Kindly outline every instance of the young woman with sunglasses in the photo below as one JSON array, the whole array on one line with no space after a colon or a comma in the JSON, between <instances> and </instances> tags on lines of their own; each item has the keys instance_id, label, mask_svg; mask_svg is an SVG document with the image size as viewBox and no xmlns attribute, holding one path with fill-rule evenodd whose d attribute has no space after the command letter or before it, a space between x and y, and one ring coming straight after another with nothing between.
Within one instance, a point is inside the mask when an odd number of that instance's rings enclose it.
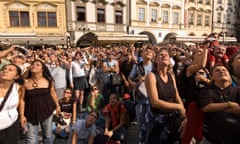
<instances>
[{"instance_id":1,"label":"young woman with sunglasses","mask_svg":"<svg viewBox=\"0 0 240 144\"><path fill-rule=\"evenodd\" d=\"M56 136L56 140L54 137L54 143L58 143L56 144L62 143L59 141L64 141L65 143L67 142L66 140L68 137L70 130L70 124L74 124L76 121L76 102L74 98L72 96L72 91L70 88L66 88L68 89L65 89L63 94L63 98L59 100L59 102L61 109L61 115L63 119L62 119L64 122L64 124L60 123L62 122L56 121L53 123L53 132ZM60 119L59 115L56 115L56 118ZM61 139L58 139L59 138Z\"/></svg>"}]
</instances>

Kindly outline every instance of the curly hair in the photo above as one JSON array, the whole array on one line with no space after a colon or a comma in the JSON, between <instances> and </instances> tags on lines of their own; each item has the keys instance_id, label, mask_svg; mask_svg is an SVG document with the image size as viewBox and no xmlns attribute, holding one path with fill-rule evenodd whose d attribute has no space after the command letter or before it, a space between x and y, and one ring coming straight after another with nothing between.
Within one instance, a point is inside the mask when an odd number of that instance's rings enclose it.
<instances>
[{"instance_id":1,"label":"curly hair","mask_svg":"<svg viewBox=\"0 0 240 144\"><path fill-rule=\"evenodd\" d=\"M43 77L47 79L50 85L51 88L53 81L54 81L48 68L47 67L42 61L38 60L34 60L31 64L32 65L37 62L40 62L42 66L43 73ZM26 78L28 78L26 79L32 78L32 73L30 70L29 72Z\"/></svg>"}]
</instances>

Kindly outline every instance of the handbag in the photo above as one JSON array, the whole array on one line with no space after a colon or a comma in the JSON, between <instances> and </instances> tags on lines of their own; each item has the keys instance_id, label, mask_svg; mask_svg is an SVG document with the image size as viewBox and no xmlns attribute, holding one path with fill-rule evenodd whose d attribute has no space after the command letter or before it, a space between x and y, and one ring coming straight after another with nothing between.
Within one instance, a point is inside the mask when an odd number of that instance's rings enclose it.
<instances>
[{"instance_id":1,"label":"handbag","mask_svg":"<svg viewBox=\"0 0 240 144\"><path fill-rule=\"evenodd\" d=\"M179 130L180 127L182 122L184 119L180 117L176 117L178 118L171 119L163 128L160 135L159 134L159 139L165 140L169 142L167 143L174 143L178 141L180 141L180 136L181 132Z\"/></svg>"},{"instance_id":2,"label":"handbag","mask_svg":"<svg viewBox=\"0 0 240 144\"><path fill-rule=\"evenodd\" d=\"M120 75L121 74L116 73L112 73L110 77L111 81L111 84L114 85L120 85L122 83L122 79Z\"/></svg>"}]
</instances>

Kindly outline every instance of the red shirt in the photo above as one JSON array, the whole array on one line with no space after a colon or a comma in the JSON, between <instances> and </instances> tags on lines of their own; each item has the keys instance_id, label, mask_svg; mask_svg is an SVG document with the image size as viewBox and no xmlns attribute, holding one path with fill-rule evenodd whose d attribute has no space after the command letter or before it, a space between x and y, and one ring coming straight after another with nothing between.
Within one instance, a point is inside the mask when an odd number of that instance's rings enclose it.
<instances>
[{"instance_id":1,"label":"red shirt","mask_svg":"<svg viewBox=\"0 0 240 144\"><path fill-rule=\"evenodd\" d=\"M112 128L116 127L120 122L120 117L121 113L125 111L125 109L124 105L120 103L115 104L113 107L111 104L107 104L103 110L103 114L106 116L110 116L112 124ZM121 106L119 105L121 104Z\"/></svg>"},{"instance_id":2,"label":"red shirt","mask_svg":"<svg viewBox=\"0 0 240 144\"><path fill-rule=\"evenodd\" d=\"M226 65L228 60L229 60L228 56L225 54L222 58L218 58L213 55L210 56L209 62L213 62L216 64L214 65L219 64Z\"/></svg>"}]
</instances>

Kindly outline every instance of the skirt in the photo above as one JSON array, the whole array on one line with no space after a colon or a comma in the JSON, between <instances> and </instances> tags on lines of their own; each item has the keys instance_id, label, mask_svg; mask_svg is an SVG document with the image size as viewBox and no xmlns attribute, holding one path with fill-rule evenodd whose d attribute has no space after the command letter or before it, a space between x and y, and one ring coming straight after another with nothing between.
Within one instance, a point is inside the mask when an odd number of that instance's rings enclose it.
<instances>
[{"instance_id":1,"label":"skirt","mask_svg":"<svg viewBox=\"0 0 240 144\"><path fill-rule=\"evenodd\" d=\"M73 79L74 89L75 90L83 90L88 88L89 87L88 84L86 77L87 76L82 76L84 77L77 77Z\"/></svg>"}]
</instances>

